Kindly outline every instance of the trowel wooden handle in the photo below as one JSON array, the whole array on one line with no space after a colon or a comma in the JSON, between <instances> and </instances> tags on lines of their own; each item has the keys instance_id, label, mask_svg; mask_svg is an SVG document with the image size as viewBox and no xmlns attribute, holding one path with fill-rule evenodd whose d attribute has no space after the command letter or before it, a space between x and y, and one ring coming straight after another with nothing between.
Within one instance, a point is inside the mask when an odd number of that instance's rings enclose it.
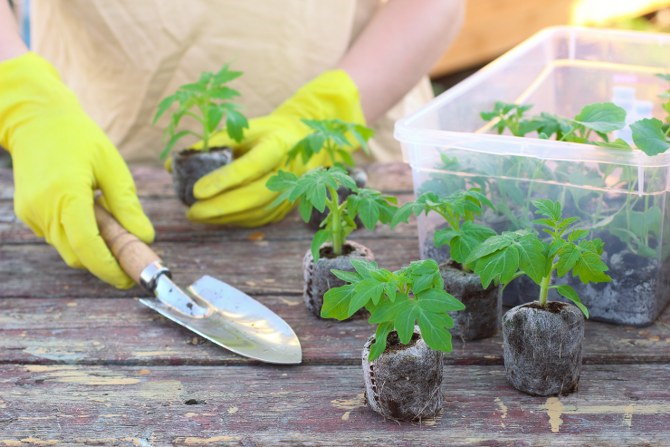
<instances>
[{"instance_id":1,"label":"trowel wooden handle","mask_svg":"<svg viewBox=\"0 0 670 447\"><path fill-rule=\"evenodd\" d=\"M140 284L140 274L150 263L161 260L158 256L150 247L126 230L116 221L114 217L97 203L94 207L95 215L99 230L102 237L123 269L136 283Z\"/></svg>"}]
</instances>

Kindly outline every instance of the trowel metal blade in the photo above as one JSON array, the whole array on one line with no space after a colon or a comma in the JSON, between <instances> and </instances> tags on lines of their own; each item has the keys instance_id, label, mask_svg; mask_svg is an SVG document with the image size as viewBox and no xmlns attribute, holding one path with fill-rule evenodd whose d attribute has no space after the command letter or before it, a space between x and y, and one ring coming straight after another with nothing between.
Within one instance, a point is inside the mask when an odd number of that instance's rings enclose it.
<instances>
[{"instance_id":1,"label":"trowel metal blade","mask_svg":"<svg viewBox=\"0 0 670 447\"><path fill-rule=\"evenodd\" d=\"M275 313L262 304L241 291L210 276L204 276L187 288L194 295L193 304L188 304L187 308L183 306L184 298L189 298L166 277L163 288L160 280L156 291L157 299L140 299L141 303L153 309L169 319L187 328L201 336L235 353L269 363L286 364L299 364L303 359L299 340L292 328ZM169 304L177 302L176 306Z\"/></svg>"}]
</instances>

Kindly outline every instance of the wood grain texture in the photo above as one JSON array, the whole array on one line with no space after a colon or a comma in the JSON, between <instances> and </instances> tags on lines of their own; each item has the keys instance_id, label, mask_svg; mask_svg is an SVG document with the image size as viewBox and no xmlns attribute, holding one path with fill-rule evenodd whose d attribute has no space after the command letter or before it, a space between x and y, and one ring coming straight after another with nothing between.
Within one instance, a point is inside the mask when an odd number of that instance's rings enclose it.
<instances>
[{"instance_id":1,"label":"wood grain texture","mask_svg":"<svg viewBox=\"0 0 670 447\"><path fill-rule=\"evenodd\" d=\"M172 365L190 364L211 365L252 364L256 362L235 355L200 338L180 326L169 321L132 299L114 298L64 298L36 299L0 299L0 363L24 363L47 364L54 362L74 364ZM358 364L360 353L371 329L364 319L342 322L317 319L307 311L300 295L257 295L256 298L277 313L291 325L301 340L304 362L308 364ZM655 324L646 328L624 327L595 322L587 322L584 349L584 361L588 364L670 363L670 307ZM465 343L454 339L454 351L446 356L446 362L456 364L502 364L501 338L497 337Z\"/></svg>"},{"instance_id":2,"label":"wood grain texture","mask_svg":"<svg viewBox=\"0 0 670 447\"><path fill-rule=\"evenodd\" d=\"M307 446L390 445L398 446L439 445L497 446L582 445L596 446L669 445L670 391L661 378L670 375L669 365L644 365L627 367L624 377L619 366L585 366L579 392L568 397L546 399L522 395L508 386L501 366L446 366L443 390L445 394L444 412L441 418L413 424L384 421L363 404L361 366L244 367L162 366L146 367L98 367L63 365L0 365L0 445L32 438L53 445L236 445L303 445Z\"/></svg>"},{"instance_id":3,"label":"wood grain texture","mask_svg":"<svg viewBox=\"0 0 670 447\"><path fill-rule=\"evenodd\" d=\"M383 421L362 404L361 349L371 330L362 319L342 323L318 320L309 314L302 303L301 261L312 234L294 215L280 223L259 229L233 229L193 224L184 218L184 208L174 199L169 176L159 168L133 168L143 203L159 234L154 249L173 269L177 282L185 286L205 273L217 276L257 298L293 325L303 344L305 364L296 368L265 365L231 354L155 314L135 300L141 290L115 290L85 272L69 269L52 248L37 239L16 219L12 211L10 174L0 169L0 446L72 445L135 446L264 445L403 445L534 446L538 445L603 446L670 446L670 309L652 326L643 329L588 322L586 327L585 364L580 392L562 399L532 398L510 388L504 380L500 337L465 344L456 342L445 371L445 412L441 419L401 425ZM392 231L383 228L375 232L359 231L351 238L370 246L383 266L394 269L419 256L414 222ZM369 170L372 185L399 194L404 201L411 196L411 178L405 165L374 165Z\"/></svg>"}]
</instances>

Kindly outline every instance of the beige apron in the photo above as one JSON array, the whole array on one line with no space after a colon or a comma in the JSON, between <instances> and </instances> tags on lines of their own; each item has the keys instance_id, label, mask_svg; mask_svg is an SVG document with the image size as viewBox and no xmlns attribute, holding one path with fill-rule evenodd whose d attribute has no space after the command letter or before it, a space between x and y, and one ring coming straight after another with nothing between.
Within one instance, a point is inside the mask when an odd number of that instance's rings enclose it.
<instances>
[{"instance_id":1,"label":"beige apron","mask_svg":"<svg viewBox=\"0 0 670 447\"><path fill-rule=\"evenodd\" d=\"M151 123L158 102L182 84L194 81L202 71L215 71L225 63L245 74L231 85L240 90L244 113L249 117L265 115L317 74L334 66L380 5L378 0L32 0L32 34L33 49L51 61L59 70L64 80L77 94L84 108L104 129L127 161L157 162L162 143L161 131L165 121L154 127ZM401 156L399 145L391 136L394 121L425 103L432 95L429 82L425 79L384 117L374 124L377 135L372 145L373 157L379 161L399 160Z\"/></svg>"}]
</instances>

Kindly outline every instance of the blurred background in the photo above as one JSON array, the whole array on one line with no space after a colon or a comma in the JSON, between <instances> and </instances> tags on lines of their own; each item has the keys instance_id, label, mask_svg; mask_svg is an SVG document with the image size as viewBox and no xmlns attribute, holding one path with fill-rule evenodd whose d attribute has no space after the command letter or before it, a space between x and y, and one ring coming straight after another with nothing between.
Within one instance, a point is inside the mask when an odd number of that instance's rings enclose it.
<instances>
[{"instance_id":1,"label":"blurred background","mask_svg":"<svg viewBox=\"0 0 670 447\"><path fill-rule=\"evenodd\" d=\"M465 78L486 64L543 28L558 25L571 25L623 29L656 32L670 32L670 0L467 0L466 19L462 30L454 44L443 56L431 72L434 90L438 94Z\"/></svg>"},{"instance_id":2,"label":"blurred background","mask_svg":"<svg viewBox=\"0 0 670 447\"><path fill-rule=\"evenodd\" d=\"M435 94L441 93L538 31L548 26L565 25L574 25L658 32L670 32L670 0L467 0L467 10L464 26L454 44L442 57L430 72ZM30 0L9 0L13 7L24 39L30 44L30 24L29 20ZM6 153L0 150L0 167L8 165L9 159Z\"/></svg>"}]
</instances>

